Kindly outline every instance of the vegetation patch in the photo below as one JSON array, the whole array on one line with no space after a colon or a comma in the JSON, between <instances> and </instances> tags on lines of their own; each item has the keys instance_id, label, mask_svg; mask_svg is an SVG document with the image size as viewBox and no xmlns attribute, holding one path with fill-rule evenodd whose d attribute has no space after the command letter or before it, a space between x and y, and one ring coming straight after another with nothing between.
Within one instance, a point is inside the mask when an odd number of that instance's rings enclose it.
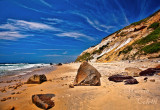
<instances>
[{"instance_id":1,"label":"vegetation patch","mask_svg":"<svg viewBox=\"0 0 160 110\"><path fill-rule=\"evenodd\" d=\"M148 27L151 28L155 29L159 27L159 24L160 23L156 22L152 24Z\"/></svg>"},{"instance_id":2,"label":"vegetation patch","mask_svg":"<svg viewBox=\"0 0 160 110\"><path fill-rule=\"evenodd\" d=\"M142 22L146 22L150 17L148 17L146 18L141 20L137 22L132 23L131 25L138 25L142 23Z\"/></svg>"},{"instance_id":3,"label":"vegetation patch","mask_svg":"<svg viewBox=\"0 0 160 110\"><path fill-rule=\"evenodd\" d=\"M157 41L160 36L160 27L157 28L151 33L145 37L135 42L135 44L145 44L149 42L154 41L154 42Z\"/></svg>"},{"instance_id":4,"label":"vegetation patch","mask_svg":"<svg viewBox=\"0 0 160 110\"><path fill-rule=\"evenodd\" d=\"M108 48L109 43L105 44L107 45L104 45L97 50L96 50L91 54L98 54L96 53L100 54L107 46Z\"/></svg>"},{"instance_id":5,"label":"vegetation patch","mask_svg":"<svg viewBox=\"0 0 160 110\"><path fill-rule=\"evenodd\" d=\"M86 53L84 54L83 55L78 57L76 60L77 61L82 61L89 60L93 59L93 56L92 58L90 53Z\"/></svg>"},{"instance_id":6,"label":"vegetation patch","mask_svg":"<svg viewBox=\"0 0 160 110\"><path fill-rule=\"evenodd\" d=\"M122 53L126 54L132 50L133 49L132 46L129 46L124 49L125 50L120 51L118 56Z\"/></svg>"},{"instance_id":7,"label":"vegetation patch","mask_svg":"<svg viewBox=\"0 0 160 110\"><path fill-rule=\"evenodd\" d=\"M142 52L143 50L146 54L149 53L155 53L159 51L160 51L160 42L155 42L157 43L153 43L142 48Z\"/></svg>"}]
</instances>

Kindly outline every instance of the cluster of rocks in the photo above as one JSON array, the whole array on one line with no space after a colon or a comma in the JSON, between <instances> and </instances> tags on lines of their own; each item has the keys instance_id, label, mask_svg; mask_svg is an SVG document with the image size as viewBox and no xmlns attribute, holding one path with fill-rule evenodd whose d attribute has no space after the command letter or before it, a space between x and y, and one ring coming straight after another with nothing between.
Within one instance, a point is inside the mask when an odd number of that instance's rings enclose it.
<instances>
[{"instance_id":1,"label":"cluster of rocks","mask_svg":"<svg viewBox=\"0 0 160 110\"><path fill-rule=\"evenodd\" d=\"M136 84L140 83L133 77L146 76L147 76L160 75L160 65L159 65L154 68L149 68L145 70L142 71L141 69L133 67L129 67L125 68L125 72L121 73L122 74L113 75L108 78L110 82L111 81L118 82L123 82L123 80L125 84ZM145 83L146 82L148 78L146 77L144 79ZM154 82L155 82L155 79L152 79L149 81Z\"/></svg>"}]
</instances>

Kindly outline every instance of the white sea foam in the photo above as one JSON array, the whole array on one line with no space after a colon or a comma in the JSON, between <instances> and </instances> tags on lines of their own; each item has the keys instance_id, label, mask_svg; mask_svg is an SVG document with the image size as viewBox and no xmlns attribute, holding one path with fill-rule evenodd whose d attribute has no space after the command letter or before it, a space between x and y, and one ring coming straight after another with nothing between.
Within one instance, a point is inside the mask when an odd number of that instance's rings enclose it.
<instances>
[{"instance_id":1,"label":"white sea foam","mask_svg":"<svg viewBox=\"0 0 160 110\"><path fill-rule=\"evenodd\" d=\"M5 73L3 72L7 71L20 70L32 68L40 66L40 67L43 66L47 66L50 64L0 64L0 73Z\"/></svg>"}]
</instances>

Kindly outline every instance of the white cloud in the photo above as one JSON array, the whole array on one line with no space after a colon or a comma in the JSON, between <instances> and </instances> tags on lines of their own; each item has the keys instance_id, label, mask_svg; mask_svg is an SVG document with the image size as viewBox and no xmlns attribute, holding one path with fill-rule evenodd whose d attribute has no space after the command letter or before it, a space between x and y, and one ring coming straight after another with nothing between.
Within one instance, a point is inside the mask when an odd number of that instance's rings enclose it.
<instances>
[{"instance_id":1,"label":"white cloud","mask_svg":"<svg viewBox=\"0 0 160 110\"><path fill-rule=\"evenodd\" d=\"M25 34L30 32L27 31L34 31L32 30L37 31L42 30L57 31L61 31L60 29L53 27L49 25L43 23L33 22L26 21L22 20L8 19L6 24L2 24L0 25L0 29L7 30L5 31L1 31L0 34L0 39L7 40L16 40L20 38L24 38L28 36L34 36L30 34Z\"/></svg>"},{"instance_id":2,"label":"white cloud","mask_svg":"<svg viewBox=\"0 0 160 110\"><path fill-rule=\"evenodd\" d=\"M55 18L42 18L42 19L53 22L58 23L64 22L63 21L63 20Z\"/></svg>"},{"instance_id":3,"label":"white cloud","mask_svg":"<svg viewBox=\"0 0 160 110\"><path fill-rule=\"evenodd\" d=\"M4 32L0 32L0 39L7 40L15 40L20 38L24 38L30 35L21 34L17 31L11 32L13 31L6 31ZM31 34L30 36L32 36Z\"/></svg>"},{"instance_id":4,"label":"white cloud","mask_svg":"<svg viewBox=\"0 0 160 110\"><path fill-rule=\"evenodd\" d=\"M0 24L0 29L5 29L12 30L16 30L19 29L15 26L11 24L2 24L1 26Z\"/></svg>"},{"instance_id":5,"label":"white cloud","mask_svg":"<svg viewBox=\"0 0 160 110\"><path fill-rule=\"evenodd\" d=\"M56 28L46 24L35 22L31 22L22 20L8 19L8 22L10 23L7 23L15 27L19 27L20 29L20 27L24 29L31 30L47 30L60 31L60 30Z\"/></svg>"},{"instance_id":6,"label":"white cloud","mask_svg":"<svg viewBox=\"0 0 160 110\"><path fill-rule=\"evenodd\" d=\"M70 12L77 15L85 19L86 19L87 22L94 28L99 31L106 32L108 33L108 30L112 28L114 28L114 26L107 26L103 24L100 24L99 21L95 20L92 20L88 17L80 13L72 12Z\"/></svg>"},{"instance_id":7,"label":"white cloud","mask_svg":"<svg viewBox=\"0 0 160 110\"><path fill-rule=\"evenodd\" d=\"M76 32L65 32L63 33L55 34L56 36L63 37L71 37L76 39L82 37L86 38L90 40L94 40L95 39L82 33Z\"/></svg>"}]
</instances>

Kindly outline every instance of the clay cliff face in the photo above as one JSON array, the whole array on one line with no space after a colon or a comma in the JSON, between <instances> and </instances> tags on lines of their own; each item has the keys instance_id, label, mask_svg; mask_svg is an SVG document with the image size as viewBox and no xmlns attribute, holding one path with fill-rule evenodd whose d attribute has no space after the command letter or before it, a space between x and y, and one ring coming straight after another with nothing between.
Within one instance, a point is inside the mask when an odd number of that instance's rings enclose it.
<instances>
[{"instance_id":1,"label":"clay cliff face","mask_svg":"<svg viewBox=\"0 0 160 110\"><path fill-rule=\"evenodd\" d=\"M119 60L128 60L143 59L156 58L160 57L160 10L159 10L150 16L140 21L133 23L130 25L106 37L97 45L93 47L91 47L81 53L76 60L76 62L81 61L89 60L92 62L105 62Z\"/></svg>"}]
</instances>

